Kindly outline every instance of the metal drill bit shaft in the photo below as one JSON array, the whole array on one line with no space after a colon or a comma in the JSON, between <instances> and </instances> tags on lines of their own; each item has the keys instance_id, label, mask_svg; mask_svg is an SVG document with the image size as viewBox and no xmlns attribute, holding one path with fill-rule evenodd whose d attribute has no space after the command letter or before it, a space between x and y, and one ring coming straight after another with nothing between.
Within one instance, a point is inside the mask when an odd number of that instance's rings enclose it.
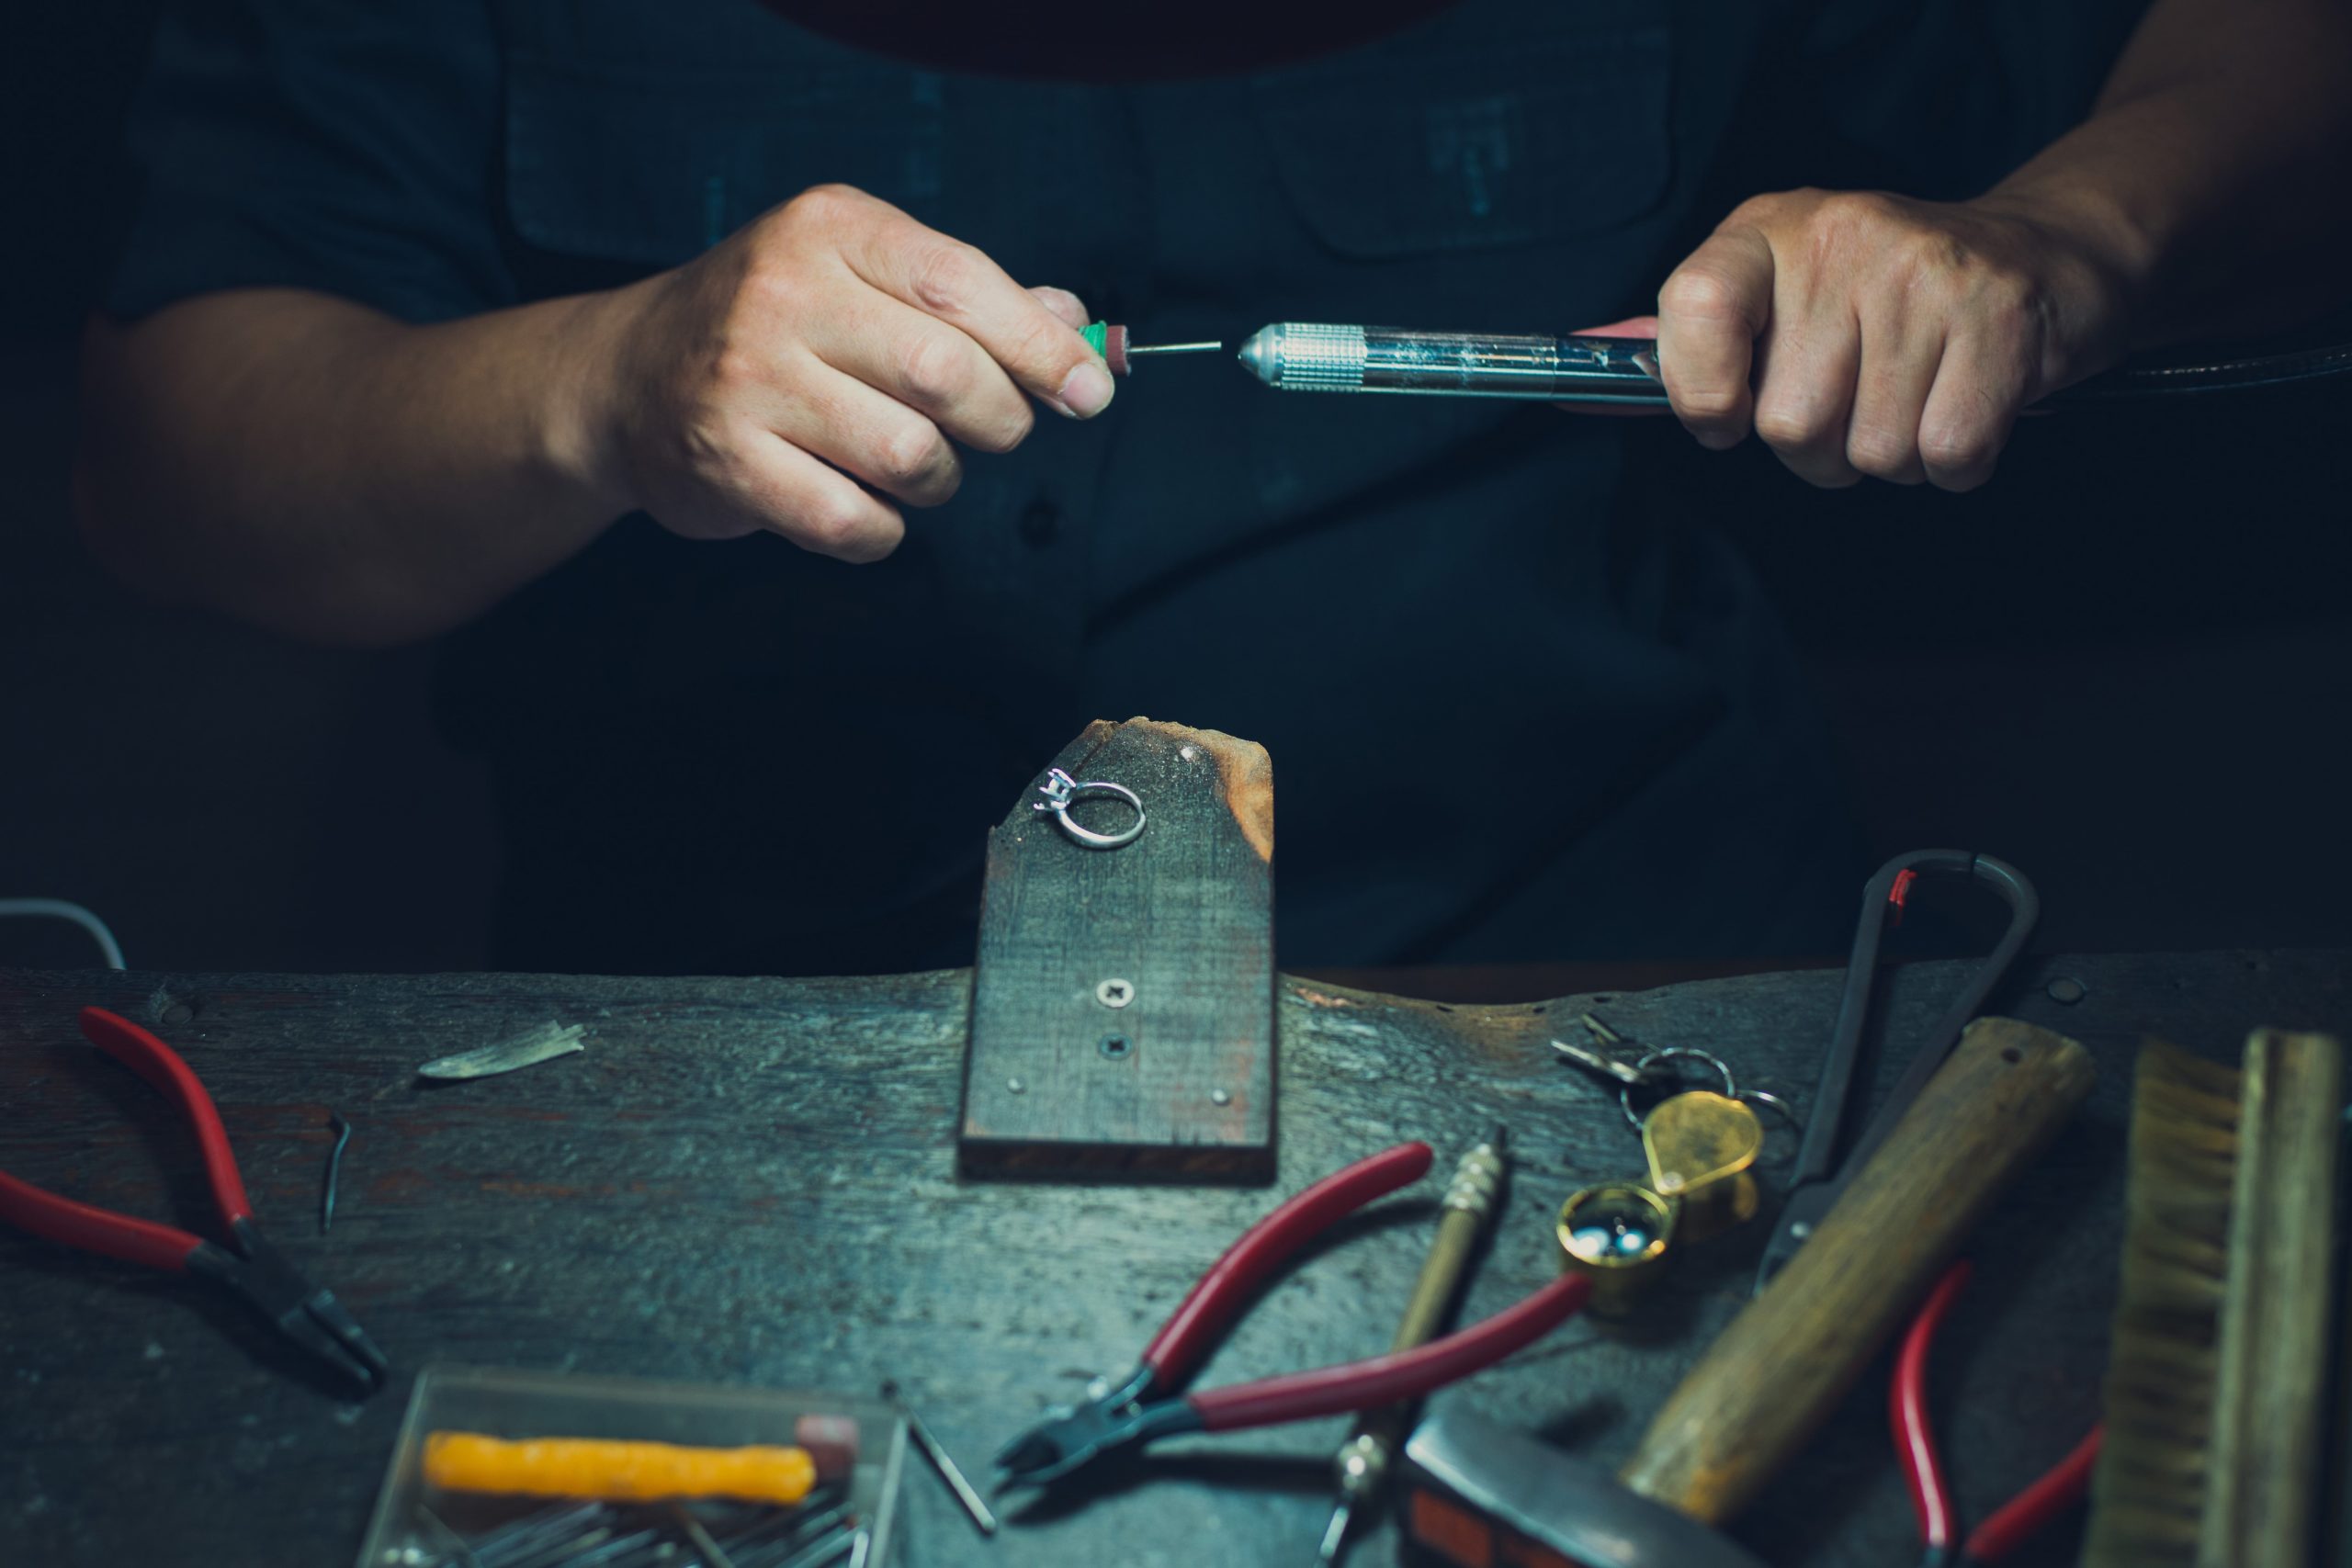
<instances>
[{"instance_id":1,"label":"metal drill bit shaft","mask_svg":"<svg viewBox=\"0 0 2352 1568\"><path fill-rule=\"evenodd\" d=\"M1225 344L1220 341L1150 345L1129 344L1125 352L1129 356L1158 354L1197 354L1221 351Z\"/></svg>"},{"instance_id":2,"label":"metal drill bit shaft","mask_svg":"<svg viewBox=\"0 0 2352 1568\"><path fill-rule=\"evenodd\" d=\"M1391 1353L1410 1349L1435 1337L1459 1287L1482 1229L1498 1206L1508 1167L1508 1130L1498 1125L1488 1139L1464 1154L1442 1201L1443 1213L1391 1347ZM1318 1551L1318 1568L1333 1568L1340 1559L1355 1509L1374 1497L1384 1483L1410 1408L1400 1405L1362 1415L1351 1436L1334 1457L1340 1499Z\"/></svg>"}]
</instances>

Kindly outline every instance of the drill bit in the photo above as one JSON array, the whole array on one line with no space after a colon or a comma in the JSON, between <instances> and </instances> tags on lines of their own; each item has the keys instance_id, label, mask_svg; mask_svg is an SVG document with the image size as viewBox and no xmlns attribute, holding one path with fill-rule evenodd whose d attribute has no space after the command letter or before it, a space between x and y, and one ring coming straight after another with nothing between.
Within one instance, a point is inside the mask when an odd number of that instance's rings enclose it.
<instances>
[{"instance_id":1,"label":"drill bit","mask_svg":"<svg viewBox=\"0 0 2352 1568\"><path fill-rule=\"evenodd\" d=\"M1126 377L1130 372L1129 355L1140 354L1193 354L1216 352L1222 349L1223 342L1199 342L1150 345L1130 344L1128 329L1122 324L1096 321L1080 330L1081 338L1103 358L1107 367L1114 376Z\"/></svg>"}]
</instances>

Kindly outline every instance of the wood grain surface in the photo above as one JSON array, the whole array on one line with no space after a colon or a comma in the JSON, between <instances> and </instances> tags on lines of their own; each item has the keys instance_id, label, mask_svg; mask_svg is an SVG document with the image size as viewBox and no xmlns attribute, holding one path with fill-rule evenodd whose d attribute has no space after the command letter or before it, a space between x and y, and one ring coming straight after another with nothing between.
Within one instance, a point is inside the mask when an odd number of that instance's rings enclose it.
<instances>
[{"instance_id":1,"label":"wood grain surface","mask_svg":"<svg viewBox=\"0 0 2352 1568\"><path fill-rule=\"evenodd\" d=\"M0 1168L90 1200L203 1224L193 1151L155 1096L80 1041L74 1010L96 1002L157 1027L206 1078L221 1108L263 1222L294 1260L336 1292L398 1363L392 1390L358 1406L316 1384L237 1308L196 1286L0 1234L0 1562L342 1565L355 1555L415 1370L434 1360L862 1391L893 1376L967 1466L1095 1372L1123 1370L1209 1261L1282 1192L1408 1136L1434 1141L1442 1170L1498 1120L1510 1123L1519 1167L1507 1210L1462 1311L1483 1317L1553 1276L1553 1213L1575 1185L1643 1170L1640 1144L1607 1099L1547 1048L1552 1017L1589 1008L1637 1041L1703 1044L1802 1110L1837 1008L1837 972L1757 976L1510 1008L1444 1007L1291 981L1279 993L1284 1074L1277 1189L959 1181L955 1146L972 976L958 971L861 981L0 974ZM2085 1042L2101 1079L2066 1134L1986 1220L1970 1293L1939 1338L1935 1402L1962 1512L1974 1517L2064 1453L2093 1417L2113 1287L2131 1050L2150 1031L2229 1061L2254 1023L2344 1032L2352 1021L2344 953L2063 958L2030 963L1996 1008ZM1345 1420L1180 1441L1010 1515L1004 1534L982 1542L927 1472L911 1471L901 1564L1294 1564L1309 1560L1329 1506L1328 1463ZM1609 1330L1583 1323L1445 1393L1614 1467L1715 1332L1745 1303L1763 1230L1754 1224L1689 1253L1642 1316ZM1437 1178L1359 1220L1274 1285L1204 1369L1204 1386L1369 1353L1388 1343L1436 1219ZM1917 1559L1908 1505L1886 1444L1883 1364L1866 1373L1806 1453L1732 1528L1772 1562L1877 1567ZM586 1051L498 1079L421 1085L417 1064L551 1021L586 1026ZM1962 981L1962 964L1917 964L1885 975L1892 1056L1900 1058ZM333 1234L320 1239L315 1216L331 1107L355 1124ZM2012 1562L2068 1562L2076 1542L2061 1530ZM1759 1167L1769 1192L1794 1145L1777 1130ZM1360 1564L1396 1560L1385 1527L1355 1548ZM2084 987L2072 1006L2047 994L2059 978Z\"/></svg>"},{"instance_id":2,"label":"wood grain surface","mask_svg":"<svg viewBox=\"0 0 2352 1568\"><path fill-rule=\"evenodd\" d=\"M1092 724L1052 763L1079 782L1108 781L1135 791L1147 807L1145 831L1131 843L1110 851L1080 846L1026 793L989 836L961 1141L962 1169L973 1175L1148 1175L1170 1179L1266 1181L1274 1174L1275 1067L1272 767L1264 748L1220 733L1137 718ZM1094 797L1074 803L1070 815L1093 831L1117 831L1134 820L1125 803ZM1103 1000L1103 987L1117 987L1115 1007Z\"/></svg>"}]
</instances>

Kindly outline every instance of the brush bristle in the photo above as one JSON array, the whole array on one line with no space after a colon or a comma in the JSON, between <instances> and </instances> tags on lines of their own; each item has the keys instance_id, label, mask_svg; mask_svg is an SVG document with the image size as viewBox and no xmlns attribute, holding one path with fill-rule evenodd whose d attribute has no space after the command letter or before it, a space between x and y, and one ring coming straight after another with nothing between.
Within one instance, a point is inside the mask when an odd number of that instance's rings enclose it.
<instances>
[{"instance_id":1,"label":"brush bristle","mask_svg":"<svg viewBox=\"0 0 2352 1568\"><path fill-rule=\"evenodd\" d=\"M2105 1388L2106 1438L2093 1487L2094 1511L2082 1561L2086 1568L2157 1568L2197 1562L2218 1370L2219 1325L2228 1271L2228 1242L2240 1131L2240 1073L2151 1040L2139 1054L2129 1147L2129 1190L2119 1306Z\"/></svg>"}]
</instances>

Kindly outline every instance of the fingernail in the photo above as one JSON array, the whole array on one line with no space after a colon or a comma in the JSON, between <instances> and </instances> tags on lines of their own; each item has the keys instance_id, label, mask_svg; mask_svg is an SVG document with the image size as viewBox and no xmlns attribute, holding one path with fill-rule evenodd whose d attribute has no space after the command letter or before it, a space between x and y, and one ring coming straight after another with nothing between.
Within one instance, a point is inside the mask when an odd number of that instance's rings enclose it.
<instances>
[{"instance_id":1,"label":"fingernail","mask_svg":"<svg viewBox=\"0 0 2352 1568\"><path fill-rule=\"evenodd\" d=\"M1083 328L1088 322L1089 317L1081 301L1069 290L1048 286L1039 286L1030 290L1047 310L1074 329Z\"/></svg>"},{"instance_id":2,"label":"fingernail","mask_svg":"<svg viewBox=\"0 0 2352 1568\"><path fill-rule=\"evenodd\" d=\"M1061 385L1058 395L1061 404L1076 417L1090 418L1101 412L1112 400L1115 387L1106 367L1090 359L1073 368Z\"/></svg>"}]
</instances>

